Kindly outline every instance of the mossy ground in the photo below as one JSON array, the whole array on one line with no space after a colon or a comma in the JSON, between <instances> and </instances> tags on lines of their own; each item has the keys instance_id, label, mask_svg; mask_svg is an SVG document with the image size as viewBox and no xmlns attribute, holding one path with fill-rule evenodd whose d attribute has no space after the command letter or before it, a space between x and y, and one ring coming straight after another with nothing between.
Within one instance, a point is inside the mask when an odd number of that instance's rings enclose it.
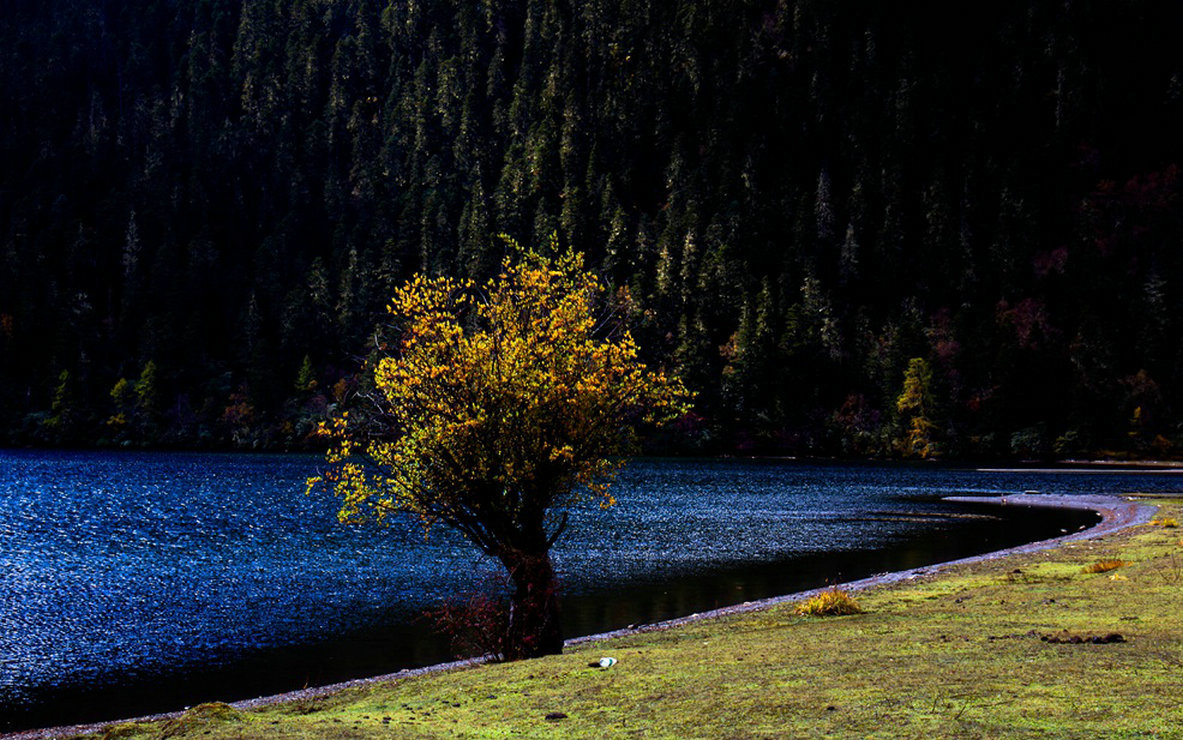
<instances>
[{"instance_id":1,"label":"mossy ground","mask_svg":"<svg viewBox=\"0 0 1183 740\"><path fill-rule=\"evenodd\" d=\"M464 669L248 711L207 704L174 721L112 726L106 734L119 738L622 737L673 738L858 737L1183 737L1183 530L1145 524L1095 541L1068 544L1054 550L968 565L857 594L865 614L824 618L795 616L792 605L572 648L564 655L533 661ZM1041 637L1064 633L1086 637L1119 633L1126 641L1107 644L1068 644L1043 641ZM1120 558L1130 564L1109 573L1083 574L1083 567L1105 558ZM1183 500L1159 501L1164 515L1183 516ZM603 655L620 660L608 670L587 667Z\"/></svg>"}]
</instances>

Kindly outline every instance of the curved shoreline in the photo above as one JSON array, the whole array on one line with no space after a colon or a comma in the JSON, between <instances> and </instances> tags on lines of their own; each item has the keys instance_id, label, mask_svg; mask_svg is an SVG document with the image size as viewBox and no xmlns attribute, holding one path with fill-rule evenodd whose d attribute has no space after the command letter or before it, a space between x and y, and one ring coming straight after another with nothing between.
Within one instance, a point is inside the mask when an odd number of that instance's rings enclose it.
<instances>
[{"instance_id":1,"label":"curved shoreline","mask_svg":"<svg viewBox=\"0 0 1183 740\"><path fill-rule=\"evenodd\" d=\"M911 569L877 574L860 579L716 609L635 628L618 630L570 639L564 644L572 645L625 636L641 632L662 630L702 620L766 609L777 605L800 601L832 588L855 591L898 582L937 572L953 566L1001 558L1009 555L1050 549L1070 541L1095 538L1133 526L1148 523L1156 510L1154 506L1108 495L1065 495L1027 493L998 497L970 496L947 496L941 500L959 503L985 503L1014 506L1091 510L1101 515L1102 520L1092 527L1058 537Z\"/></svg>"},{"instance_id":2,"label":"curved shoreline","mask_svg":"<svg viewBox=\"0 0 1183 740\"><path fill-rule=\"evenodd\" d=\"M953 566L997 559L1014 554L1048 550L1070 541L1092 539L1149 522L1158 507L1115 495L1065 495L1025 493L998 497L974 496L949 496L943 500L960 503L985 503L1009 506L1094 510L1103 517L1099 523L1084 530L1009 548L906 570L882 573L848 582L743 603L659 622L568 639L564 645L571 646L642 633L666 630L703 620L767 609L782 604L799 601L834 587L855 591L907 580L939 572ZM322 697L342 690L426 675L480 664L484 660L475 658L412 669L404 669L393 673L228 703L234 708L241 709ZM184 715L184 710L132 718L77 725L26 730L0 735L3 740L37 740L98 732L115 725L136 722L174 719Z\"/></svg>"}]
</instances>

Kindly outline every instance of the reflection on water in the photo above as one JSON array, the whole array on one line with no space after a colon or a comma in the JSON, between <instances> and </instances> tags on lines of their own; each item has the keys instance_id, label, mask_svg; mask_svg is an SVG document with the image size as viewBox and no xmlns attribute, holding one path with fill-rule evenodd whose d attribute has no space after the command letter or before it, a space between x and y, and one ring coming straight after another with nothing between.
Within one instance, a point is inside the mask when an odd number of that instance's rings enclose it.
<instances>
[{"instance_id":1,"label":"reflection on water","mask_svg":"<svg viewBox=\"0 0 1183 740\"><path fill-rule=\"evenodd\" d=\"M230 700L433 663L449 657L445 646L416 617L424 608L466 587L490 566L452 535L439 529L426 538L415 525L383 530L337 526L331 498L301 495L303 479L316 468L316 458L285 456L0 452L0 569L5 585L0 601L0 729L126 716L217 699ZM620 483L618 508L579 510L555 555L564 584L566 633L576 635L653 621L884 571L912 567L1043 537L1084 524L1081 514L965 507L941 503L938 496L954 493L1011 493L1032 489L1061 493L1159 489L1172 482L1164 478L979 472L906 467L805 465L770 461L636 461Z\"/></svg>"}]
</instances>

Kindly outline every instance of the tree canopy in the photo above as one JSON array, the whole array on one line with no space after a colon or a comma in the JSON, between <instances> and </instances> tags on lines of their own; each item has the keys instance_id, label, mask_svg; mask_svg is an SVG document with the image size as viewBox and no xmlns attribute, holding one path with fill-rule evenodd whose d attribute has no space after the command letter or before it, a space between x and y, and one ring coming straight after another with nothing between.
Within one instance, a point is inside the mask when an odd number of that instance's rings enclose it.
<instances>
[{"instance_id":1,"label":"tree canopy","mask_svg":"<svg viewBox=\"0 0 1183 740\"><path fill-rule=\"evenodd\" d=\"M585 500L607 507L615 503L609 489L625 455L635 451L635 424L664 424L687 410L688 394L678 380L641 362L632 336L607 301L601 281L586 269L582 255L570 249L551 257L514 246L515 257L506 260L499 275L480 286L471 280L417 276L396 292L388 310L397 338L373 357L373 407L342 413L324 430L335 441L327 457L332 467L309 485L329 484L342 500L339 518L344 522L384 521L395 512L417 515L428 526L438 522L455 528L487 554L503 562L515 584L507 647L508 657L523 657L562 649L549 549L566 525L565 509Z\"/></svg>"}]
</instances>

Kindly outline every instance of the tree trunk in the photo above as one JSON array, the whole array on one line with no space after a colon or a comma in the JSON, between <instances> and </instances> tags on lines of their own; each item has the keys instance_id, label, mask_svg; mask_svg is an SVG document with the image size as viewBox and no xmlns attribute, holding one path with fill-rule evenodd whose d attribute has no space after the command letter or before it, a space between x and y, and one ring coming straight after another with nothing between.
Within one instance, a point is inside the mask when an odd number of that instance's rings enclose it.
<instances>
[{"instance_id":1,"label":"tree trunk","mask_svg":"<svg viewBox=\"0 0 1183 740\"><path fill-rule=\"evenodd\" d=\"M504 653L506 661L518 660L562 653L563 641L560 626L557 583L548 552L530 553L508 549L498 557L509 571L514 587L511 597L510 610Z\"/></svg>"}]
</instances>

